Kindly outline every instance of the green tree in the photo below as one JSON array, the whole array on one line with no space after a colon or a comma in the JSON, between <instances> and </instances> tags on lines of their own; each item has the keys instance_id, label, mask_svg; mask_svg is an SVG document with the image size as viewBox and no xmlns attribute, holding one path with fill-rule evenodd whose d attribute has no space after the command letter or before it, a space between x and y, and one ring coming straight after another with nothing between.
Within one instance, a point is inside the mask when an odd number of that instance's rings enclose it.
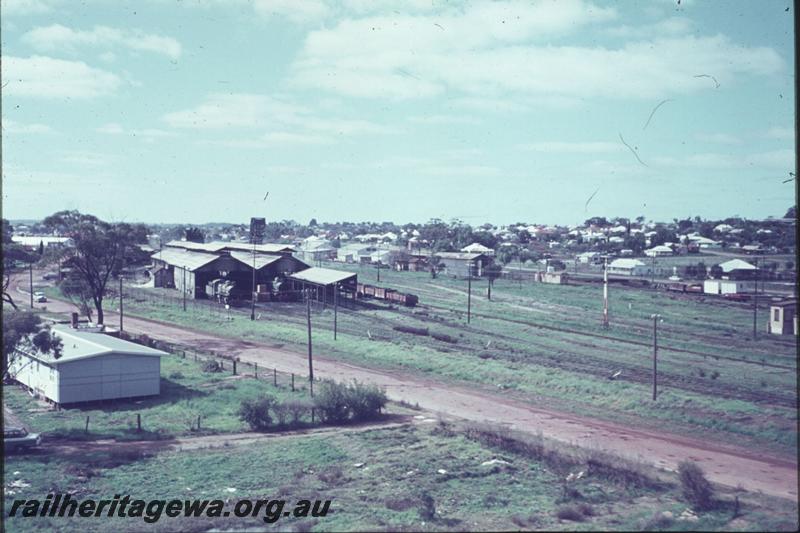
<instances>
[{"instance_id":1,"label":"green tree","mask_svg":"<svg viewBox=\"0 0 800 533\"><path fill-rule=\"evenodd\" d=\"M105 222L92 215L84 214L77 211L60 211L44 219L43 226L69 237L74 241L74 248L69 249L64 264L72 268L75 276L85 284L82 290L87 290L96 311L98 324L104 324L103 302L106 295L106 287L113 274L118 274L128 262L130 251L139 243L146 242L146 231L141 227L123 223L111 223Z\"/></svg>"},{"instance_id":2,"label":"green tree","mask_svg":"<svg viewBox=\"0 0 800 533\"><path fill-rule=\"evenodd\" d=\"M37 257L22 246L13 242L12 236L13 232L13 227L6 219L2 219L2 252L3 260L2 264L3 302L8 303L12 308L18 309L11 293L11 276L16 272L21 270L20 264L26 265L35 261Z\"/></svg>"},{"instance_id":3,"label":"green tree","mask_svg":"<svg viewBox=\"0 0 800 533\"><path fill-rule=\"evenodd\" d=\"M18 350L33 351L52 354L54 358L59 359L62 353L62 342L37 315L29 311L9 310L4 309L2 319L3 343L3 380L8 379L11 365L18 355Z\"/></svg>"}]
</instances>

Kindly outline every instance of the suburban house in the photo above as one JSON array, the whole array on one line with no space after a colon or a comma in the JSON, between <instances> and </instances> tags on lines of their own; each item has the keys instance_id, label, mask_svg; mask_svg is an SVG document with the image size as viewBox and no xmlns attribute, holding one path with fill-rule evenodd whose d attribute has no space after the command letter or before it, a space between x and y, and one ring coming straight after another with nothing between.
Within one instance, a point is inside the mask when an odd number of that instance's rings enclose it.
<instances>
[{"instance_id":1,"label":"suburban house","mask_svg":"<svg viewBox=\"0 0 800 533\"><path fill-rule=\"evenodd\" d=\"M57 324L51 330L62 340L63 350L62 356L55 360L50 354L19 351L10 366L10 376L33 392L58 405L94 401L151 396L160 394L160 358L167 353L91 330L83 330Z\"/></svg>"},{"instance_id":2,"label":"suburban house","mask_svg":"<svg viewBox=\"0 0 800 533\"><path fill-rule=\"evenodd\" d=\"M461 249L461 252L470 253L478 253L488 255L494 255L495 251L488 247L484 246L479 243L473 243Z\"/></svg>"},{"instance_id":3,"label":"suburban house","mask_svg":"<svg viewBox=\"0 0 800 533\"><path fill-rule=\"evenodd\" d=\"M797 298L791 298L785 300L772 302L770 306L769 332L778 335L798 335Z\"/></svg>"},{"instance_id":4,"label":"suburban house","mask_svg":"<svg viewBox=\"0 0 800 533\"><path fill-rule=\"evenodd\" d=\"M449 252L439 252L435 254L438 259L444 273L456 277L466 277L470 275L481 277L485 268L493 263L493 258L485 254L479 253Z\"/></svg>"},{"instance_id":5,"label":"suburban house","mask_svg":"<svg viewBox=\"0 0 800 533\"><path fill-rule=\"evenodd\" d=\"M670 256L674 255L674 251L670 246L664 245L659 245L644 251L644 254L649 257L655 257Z\"/></svg>"},{"instance_id":6,"label":"suburban house","mask_svg":"<svg viewBox=\"0 0 800 533\"><path fill-rule=\"evenodd\" d=\"M753 279L754 276L758 269L753 265L740 259L733 259L722 263L718 265L722 269L723 279Z\"/></svg>"},{"instance_id":7,"label":"suburban house","mask_svg":"<svg viewBox=\"0 0 800 533\"><path fill-rule=\"evenodd\" d=\"M633 276L641 276L650 275L652 271L651 268L641 261L637 259L629 258L618 258L607 265L608 273L611 274Z\"/></svg>"}]
</instances>

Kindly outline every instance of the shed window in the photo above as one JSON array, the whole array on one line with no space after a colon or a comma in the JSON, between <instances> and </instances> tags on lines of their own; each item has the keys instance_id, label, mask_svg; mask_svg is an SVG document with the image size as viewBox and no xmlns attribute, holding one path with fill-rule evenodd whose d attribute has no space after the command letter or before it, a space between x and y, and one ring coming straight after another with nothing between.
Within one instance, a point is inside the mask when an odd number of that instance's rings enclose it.
<instances>
[{"instance_id":1,"label":"shed window","mask_svg":"<svg viewBox=\"0 0 800 533\"><path fill-rule=\"evenodd\" d=\"M773 320L775 321L779 321L780 319L780 310L776 308L775 310L774 308L774 316Z\"/></svg>"}]
</instances>

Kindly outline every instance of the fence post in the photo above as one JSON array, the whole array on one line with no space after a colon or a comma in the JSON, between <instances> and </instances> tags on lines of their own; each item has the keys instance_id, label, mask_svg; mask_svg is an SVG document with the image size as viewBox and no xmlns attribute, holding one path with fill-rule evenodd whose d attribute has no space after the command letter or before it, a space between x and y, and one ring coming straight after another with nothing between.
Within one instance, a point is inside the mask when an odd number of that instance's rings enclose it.
<instances>
[{"instance_id":1,"label":"fence post","mask_svg":"<svg viewBox=\"0 0 800 533\"><path fill-rule=\"evenodd\" d=\"M277 371L275 367L273 370L273 376L274 386L277 387Z\"/></svg>"},{"instance_id":2,"label":"fence post","mask_svg":"<svg viewBox=\"0 0 800 533\"><path fill-rule=\"evenodd\" d=\"M315 418L315 409L316 408L312 407L311 412L311 420L312 424L314 424Z\"/></svg>"},{"instance_id":3,"label":"fence post","mask_svg":"<svg viewBox=\"0 0 800 533\"><path fill-rule=\"evenodd\" d=\"M197 430L200 431L201 425L200 426L201 420L201 415L198 414L197 419Z\"/></svg>"},{"instance_id":4,"label":"fence post","mask_svg":"<svg viewBox=\"0 0 800 533\"><path fill-rule=\"evenodd\" d=\"M88 416L86 416L85 427L85 433L89 434L88 433L88 432L90 417Z\"/></svg>"},{"instance_id":5,"label":"fence post","mask_svg":"<svg viewBox=\"0 0 800 533\"><path fill-rule=\"evenodd\" d=\"M258 377L258 368L257 363L258 362L254 363L254 373L256 380Z\"/></svg>"},{"instance_id":6,"label":"fence post","mask_svg":"<svg viewBox=\"0 0 800 533\"><path fill-rule=\"evenodd\" d=\"M137 413L137 431L140 432L141 432L142 428L141 427L141 414L139 413Z\"/></svg>"},{"instance_id":7,"label":"fence post","mask_svg":"<svg viewBox=\"0 0 800 533\"><path fill-rule=\"evenodd\" d=\"M295 390L294 378L295 378L294 374L292 372L291 377L291 389L293 393Z\"/></svg>"},{"instance_id":8,"label":"fence post","mask_svg":"<svg viewBox=\"0 0 800 533\"><path fill-rule=\"evenodd\" d=\"M237 371L236 359L233 359L233 364L232 371L233 375L236 375Z\"/></svg>"}]
</instances>

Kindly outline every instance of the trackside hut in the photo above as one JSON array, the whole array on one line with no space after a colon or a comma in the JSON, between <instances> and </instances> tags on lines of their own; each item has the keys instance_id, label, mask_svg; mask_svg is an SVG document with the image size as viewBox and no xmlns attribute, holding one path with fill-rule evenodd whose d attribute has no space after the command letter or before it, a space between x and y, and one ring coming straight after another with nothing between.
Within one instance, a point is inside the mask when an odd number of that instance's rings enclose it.
<instances>
[{"instance_id":1,"label":"trackside hut","mask_svg":"<svg viewBox=\"0 0 800 533\"><path fill-rule=\"evenodd\" d=\"M357 274L332 269L313 267L290 275L289 278L295 291L310 291L310 297L325 303L334 303L334 292L338 289L340 302L342 297L356 299L357 281Z\"/></svg>"},{"instance_id":2,"label":"trackside hut","mask_svg":"<svg viewBox=\"0 0 800 533\"><path fill-rule=\"evenodd\" d=\"M99 333L74 329L64 326L53 326L52 331L62 340L63 352L60 358L54 359L51 355L19 351L10 365L10 375L30 390L59 405L102 400L151 396L160 394L160 357L168 355L164 352Z\"/></svg>"}]
</instances>

